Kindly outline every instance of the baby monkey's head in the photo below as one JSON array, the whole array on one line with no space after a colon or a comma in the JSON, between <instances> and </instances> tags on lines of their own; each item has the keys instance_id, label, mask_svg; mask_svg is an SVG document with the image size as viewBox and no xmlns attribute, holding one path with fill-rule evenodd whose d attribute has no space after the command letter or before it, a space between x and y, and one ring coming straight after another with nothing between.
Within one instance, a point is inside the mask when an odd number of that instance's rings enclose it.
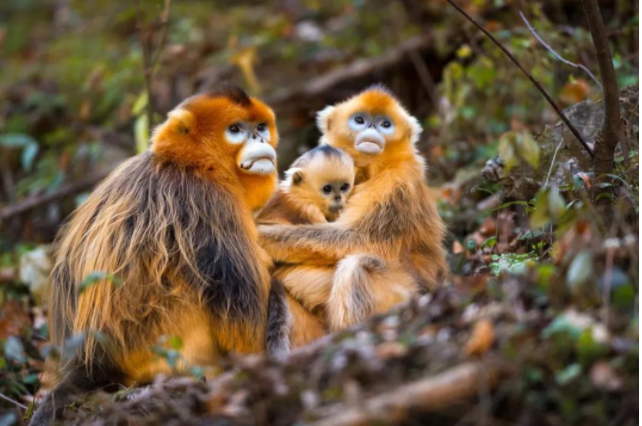
<instances>
[{"instance_id":1,"label":"baby monkey's head","mask_svg":"<svg viewBox=\"0 0 642 426\"><path fill-rule=\"evenodd\" d=\"M354 163L350 156L344 152L328 145L323 145L307 152L297 159L286 173L286 179L283 184L295 198L312 203L318 207L329 221L335 220L345 205L346 201L353 189L355 174Z\"/></svg>"}]
</instances>

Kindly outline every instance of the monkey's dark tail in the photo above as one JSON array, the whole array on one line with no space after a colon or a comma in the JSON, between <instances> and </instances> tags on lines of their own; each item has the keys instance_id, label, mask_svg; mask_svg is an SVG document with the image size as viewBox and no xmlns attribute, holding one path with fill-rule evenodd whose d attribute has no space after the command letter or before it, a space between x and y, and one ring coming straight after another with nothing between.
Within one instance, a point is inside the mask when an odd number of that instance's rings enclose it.
<instances>
[{"instance_id":1,"label":"monkey's dark tail","mask_svg":"<svg viewBox=\"0 0 642 426\"><path fill-rule=\"evenodd\" d=\"M269 296L268 311L268 322L266 334L266 349L269 356L282 356L290 352L290 340L289 338L292 320L286 301L285 289L282 283L273 277Z\"/></svg>"},{"instance_id":2,"label":"monkey's dark tail","mask_svg":"<svg viewBox=\"0 0 642 426\"><path fill-rule=\"evenodd\" d=\"M99 389L103 389L107 391L114 391L118 389L123 377L118 368L110 364L93 365L89 368L77 358L71 361L66 369L67 371L63 379L46 397L41 403L34 413L29 423L30 426L48 426L56 423L57 420L61 418L64 410L68 405L79 397L89 392ZM91 374L87 373L91 370Z\"/></svg>"}]
</instances>

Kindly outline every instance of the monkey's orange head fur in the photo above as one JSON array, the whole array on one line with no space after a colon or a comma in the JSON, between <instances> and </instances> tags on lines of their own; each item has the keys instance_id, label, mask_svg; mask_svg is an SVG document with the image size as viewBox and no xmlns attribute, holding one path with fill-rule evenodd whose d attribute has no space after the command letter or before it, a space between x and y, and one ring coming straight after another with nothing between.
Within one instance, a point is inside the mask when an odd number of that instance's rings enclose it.
<instances>
[{"instance_id":1,"label":"monkey's orange head fur","mask_svg":"<svg viewBox=\"0 0 642 426\"><path fill-rule=\"evenodd\" d=\"M321 142L346 151L352 156L358 166L366 165L373 161L384 161L402 152L412 152L422 130L418 121L410 115L385 86L376 85L336 105L327 107L317 114L317 123L323 135Z\"/></svg>"},{"instance_id":2,"label":"monkey's orange head fur","mask_svg":"<svg viewBox=\"0 0 642 426\"><path fill-rule=\"evenodd\" d=\"M179 105L168 114L168 119L154 131L151 150L158 157L201 170L205 175L222 182L238 182L251 209L259 208L265 203L275 189L277 180L275 148L279 142L274 113L268 106L257 99L249 96L239 87L231 85L225 85L212 92L193 96Z\"/></svg>"}]
</instances>

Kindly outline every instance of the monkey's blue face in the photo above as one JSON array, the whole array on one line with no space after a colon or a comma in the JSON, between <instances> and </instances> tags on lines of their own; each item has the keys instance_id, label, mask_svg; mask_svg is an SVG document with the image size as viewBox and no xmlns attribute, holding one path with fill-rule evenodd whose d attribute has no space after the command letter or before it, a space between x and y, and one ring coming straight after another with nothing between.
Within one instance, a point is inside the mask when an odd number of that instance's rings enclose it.
<instances>
[{"instance_id":1,"label":"monkey's blue face","mask_svg":"<svg viewBox=\"0 0 642 426\"><path fill-rule=\"evenodd\" d=\"M386 115L372 115L366 112L357 112L350 116L348 122L348 127L356 134L354 138L355 142L355 149L360 152L366 154L371 154L375 155L381 153L385 147L387 136L393 135L395 131L395 126L393 120Z\"/></svg>"}]
</instances>

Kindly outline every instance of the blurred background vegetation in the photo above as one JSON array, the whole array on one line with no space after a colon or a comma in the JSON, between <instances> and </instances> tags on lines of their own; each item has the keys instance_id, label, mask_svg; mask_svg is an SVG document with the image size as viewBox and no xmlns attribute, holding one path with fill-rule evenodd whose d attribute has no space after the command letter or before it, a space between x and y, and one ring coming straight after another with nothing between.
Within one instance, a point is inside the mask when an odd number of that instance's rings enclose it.
<instances>
[{"instance_id":1,"label":"blurred background vegetation","mask_svg":"<svg viewBox=\"0 0 642 426\"><path fill-rule=\"evenodd\" d=\"M0 3L0 313L0 368L0 393L28 405L36 391L46 345L46 323L42 306L51 242L59 226L101 178L124 159L147 149L150 129L161 122L168 111L186 97L212 88L220 81L235 81L274 107L282 139L279 149L280 169L317 142L319 134L314 121L315 112L376 82L387 84L425 127L418 147L428 161L430 181L439 196L440 210L451 231L447 243L453 273L452 286L476 292L505 275L526 274L544 287L542 293L556 310L546 314L551 322L570 304L602 312L605 303L619 302L626 319L611 325L620 333L634 333L637 358L638 206L637 183L637 93L629 116L635 118L632 150L620 151L614 200L618 212L613 223L599 219L587 198L591 172L579 162L565 179L550 178L554 163L578 155L570 145L566 157L551 156L544 140L546 127L559 119L534 87L494 45L443 0L330 0L216 1L194 0L5 0ZM579 0L460 0L460 4L504 44L563 107L601 99L601 88L584 72L560 62L537 41L519 16L522 11L540 36L566 60L584 65L599 74L590 35ZM628 0L600 0L620 88L638 84L638 3ZM546 178L536 179L536 191L508 191L502 180L482 179L484 164L497 156L518 169L517 179L527 179L525 169L538 169ZM531 395L533 401L576 421L582 418L575 410L589 390L576 394ZM555 368L560 388L591 368L568 355ZM637 244L619 257L601 249L604 240L623 241L630 236ZM586 296L585 284L603 292L605 272L615 291L606 302ZM617 377L635 374L637 395L637 371L621 360ZM603 402L601 417L614 412L610 402ZM15 406L0 399L0 408ZM566 290L551 289L554 282ZM545 379L534 379L540 387Z\"/></svg>"}]
</instances>

